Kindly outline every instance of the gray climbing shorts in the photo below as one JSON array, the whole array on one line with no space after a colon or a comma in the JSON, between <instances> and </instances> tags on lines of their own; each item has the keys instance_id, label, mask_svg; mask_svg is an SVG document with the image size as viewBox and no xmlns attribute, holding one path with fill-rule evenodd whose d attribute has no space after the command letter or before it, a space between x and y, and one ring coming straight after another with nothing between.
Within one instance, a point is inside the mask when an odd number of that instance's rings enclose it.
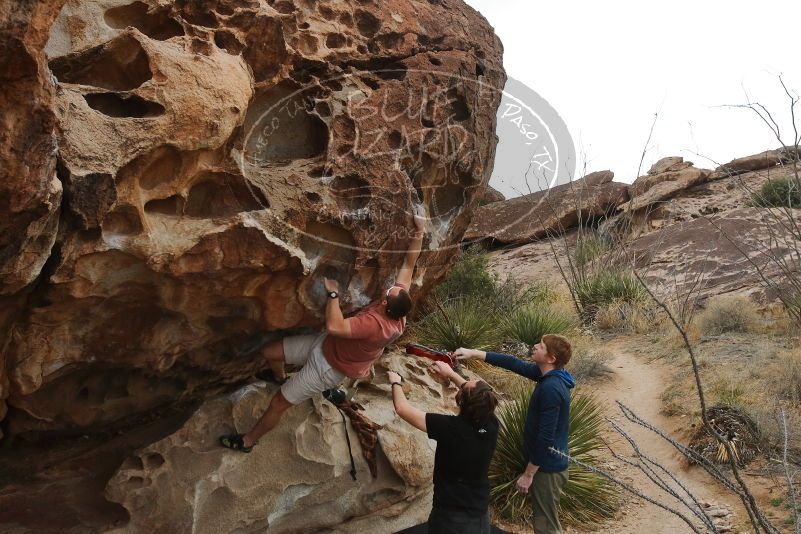
<instances>
[{"instance_id":1,"label":"gray climbing shorts","mask_svg":"<svg viewBox=\"0 0 801 534\"><path fill-rule=\"evenodd\" d=\"M344 380L345 375L330 366L322 351L322 344L327 334L323 332L318 334L310 334L287 337L283 339L283 348L286 363L302 367L298 372L293 374L281 387L281 391L285 399L292 404L298 404L321 393L325 390L336 386Z\"/></svg>"}]
</instances>

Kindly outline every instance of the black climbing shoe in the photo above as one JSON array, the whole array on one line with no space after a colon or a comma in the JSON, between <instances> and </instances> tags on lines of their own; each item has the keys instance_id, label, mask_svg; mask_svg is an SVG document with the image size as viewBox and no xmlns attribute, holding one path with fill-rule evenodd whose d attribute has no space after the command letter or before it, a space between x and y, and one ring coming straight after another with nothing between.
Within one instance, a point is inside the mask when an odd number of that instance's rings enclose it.
<instances>
[{"instance_id":1,"label":"black climbing shoe","mask_svg":"<svg viewBox=\"0 0 801 534\"><path fill-rule=\"evenodd\" d=\"M270 369L266 369L255 373L254 376L258 379L262 380L266 382L280 385L284 384L287 380L287 376L282 379L276 378L274 372Z\"/></svg>"},{"instance_id":2,"label":"black climbing shoe","mask_svg":"<svg viewBox=\"0 0 801 534\"><path fill-rule=\"evenodd\" d=\"M253 450L253 446L245 447L243 441L243 434L231 434L229 435L220 436L219 441L222 446L230 449L239 451L245 453L249 453Z\"/></svg>"}]
</instances>

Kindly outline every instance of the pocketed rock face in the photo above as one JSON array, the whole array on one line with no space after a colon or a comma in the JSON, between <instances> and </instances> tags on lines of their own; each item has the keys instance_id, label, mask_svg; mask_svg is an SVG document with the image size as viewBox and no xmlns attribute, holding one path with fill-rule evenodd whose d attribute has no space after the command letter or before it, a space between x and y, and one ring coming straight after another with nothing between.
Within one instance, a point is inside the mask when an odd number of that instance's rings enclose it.
<instances>
[{"instance_id":1,"label":"pocketed rock face","mask_svg":"<svg viewBox=\"0 0 801 534\"><path fill-rule=\"evenodd\" d=\"M443 274L492 170L495 143L495 115L505 78L501 64L501 44L485 20L461 2L313 2L222 0L201 3L100 0L88 2L68 0L65 5L32 2L18 32L5 41L24 52L12 57L23 76L0 89L12 105L4 127L19 137L3 144L6 178L0 186L15 193L2 196L3 246L0 294L16 303L13 317L0 318L0 399L7 397L6 429L13 435L44 431L85 432L112 425L172 401L204 397L241 381L263 365L259 357L238 349L255 333L320 326L324 301L322 276L338 278L348 312L378 296L394 278L412 229L411 215L417 207L429 216L429 232L413 292L422 295Z\"/></svg>"},{"instance_id":2,"label":"pocketed rock face","mask_svg":"<svg viewBox=\"0 0 801 534\"><path fill-rule=\"evenodd\" d=\"M217 442L218 435L251 427L277 389L259 382L231 394L206 401L178 432L140 450L126 460L107 485L106 494L110 500L121 503L131 514L127 529L132 532L193 532L197 533L240 532L344 532L395 532L424 521L430 509L434 442L393 414L389 384L382 378L356 389L357 401L365 407L364 415L384 428L378 431L377 478L372 479L352 427L348 424L357 474L356 482L350 477L350 463L341 416L333 405L319 397L290 409L280 424L247 455L221 448ZM387 366L405 375L407 393L414 404L424 410L442 413L455 412L455 386L442 386L426 373L423 361L395 353L384 358L378 366L378 376L384 377Z\"/></svg>"}]
</instances>

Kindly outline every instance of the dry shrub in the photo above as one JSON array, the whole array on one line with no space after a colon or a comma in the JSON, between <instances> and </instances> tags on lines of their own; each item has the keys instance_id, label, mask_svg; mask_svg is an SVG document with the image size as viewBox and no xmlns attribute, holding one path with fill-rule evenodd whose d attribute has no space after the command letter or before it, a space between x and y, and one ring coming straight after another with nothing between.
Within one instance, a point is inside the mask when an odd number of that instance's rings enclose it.
<instances>
[{"instance_id":1,"label":"dry shrub","mask_svg":"<svg viewBox=\"0 0 801 534\"><path fill-rule=\"evenodd\" d=\"M751 299L741 296L720 296L711 298L707 302L706 308L699 317L699 325L702 332L708 335L715 335L730 332L748 333L755 331L760 322L757 306Z\"/></svg>"},{"instance_id":2,"label":"dry shrub","mask_svg":"<svg viewBox=\"0 0 801 534\"><path fill-rule=\"evenodd\" d=\"M598 330L617 331L640 334L645 334L652 331L657 323L657 311L647 305L649 303L637 302L615 301L599 307L594 318L593 327Z\"/></svg>"},{"instance_id":3,"label":"dry shrub","mask_svg":"<svg viewBox=\"0 0 801 534\"><path fill-rule=\"evenodd\" d=\"M796 348L780 353L774 363L766 369L766 378L768 382L773 384L772 391L779 400L791 403L797 406L801 405L801 348L797 347Z\"/></svg>"},{"instance_id":4,"label":"dry shrub","mask_svg":"<svg viewBox=\"0 0 801 534\"><path fill-rule=\"evenodd\" d=\"M572 346L572 357L566 368L579 382L579 386L584 381L607 378L615 371L609 365L614 356L611 352L599 347L599 341L588 332L575 332L575 334L569 338Z\"/></svg>"},{"instance_id":5,"label":"dry shrub","mask_svg":"<svg viewBox=\"0 0 801 534\"><path fill-rule=\"evenodd\" d=\"M568 370L578 382L609 377L614 371L607 365L612 359L612 354L607 351L601 350L591 349L575 350L567 367Z\"/></svg>"}]
</instances>

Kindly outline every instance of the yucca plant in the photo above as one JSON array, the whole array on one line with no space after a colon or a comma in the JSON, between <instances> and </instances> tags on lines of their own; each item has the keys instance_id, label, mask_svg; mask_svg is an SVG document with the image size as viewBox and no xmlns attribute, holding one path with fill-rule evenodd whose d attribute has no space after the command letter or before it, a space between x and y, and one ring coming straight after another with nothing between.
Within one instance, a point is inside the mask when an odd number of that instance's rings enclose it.
<instances>
[{"instance_id":1,"label":"yucca plant","mask_svg":"<svg viewBox=\"0 0 801 534\"><path fill-rule=\"evenodd\" d=\"M577 241L573 253L573 258L578 267L582 267L590 263L610 250L611 246L610 242L595 234L582 235Z\"/></svg>"},{"instance_id":2,"label":"yucca plant","mask_svg":"<svg viewBox=\"0 0 801 534\"><path fill-rule=\"evenodd\" d=\"M648 297L646 290L637 278L631 272L612 270L606 270L588 276L578 281L573 289L578 300L585 314L593 315L600 306L614 302L636 303L645 301Z\"/></svg>"},{"instance_id":3,"label":"yucca plant","mask_svg":"<svg viewBox=\"0 0 801 534\"><path fill-rule=\"evenodd\" d=\"M423 344L442 350L453 351L460 347L465 347L485 350L498 345L500 340L497 321L493 319L491 311L487 305L474 298L462 298L431 306L428 313L419 320L415 326L414 337Z\"/></svg>"},{"instance_id":4,"label":"yucca plant","mask_svg":"<svg viewBox=\"0 0 801 534\"><path fill-rule=\"evenodd\" d=\"M572 331L576 326L574 319L566 314L545 306L527 306L514 312L507 318L502 321L502 333L508 339L519 341L531 347L539 342L544 334L560 334Z\"/></svg>"},{"instance_id":5,"label":"yucca plant","mask_svg":"<svg viewBox=\"0 0 801 534\"><path fill-rule=\"evenodd\" d=\"M515 484L526 465L522 450L523 434L532 387L525 387L520 389L510 402L499 410L500 427L497 447L489 470L492 506L497 513L512 521L532 525L532 509L527 497L516 490ZM605 479L594 473L589 472L571 463L569 467L569 480L563 489L560 505L560 518L566 525L579 525L586 527L613 516L618 506L618 496L613 485ZM578 460L591 464L595 463L595 454L603 445L601 430L603 420L600 403L592 397L576 393L572 397L569 424L569 437L568 446L570 455Z\"/></svg>"}]
</instances>

